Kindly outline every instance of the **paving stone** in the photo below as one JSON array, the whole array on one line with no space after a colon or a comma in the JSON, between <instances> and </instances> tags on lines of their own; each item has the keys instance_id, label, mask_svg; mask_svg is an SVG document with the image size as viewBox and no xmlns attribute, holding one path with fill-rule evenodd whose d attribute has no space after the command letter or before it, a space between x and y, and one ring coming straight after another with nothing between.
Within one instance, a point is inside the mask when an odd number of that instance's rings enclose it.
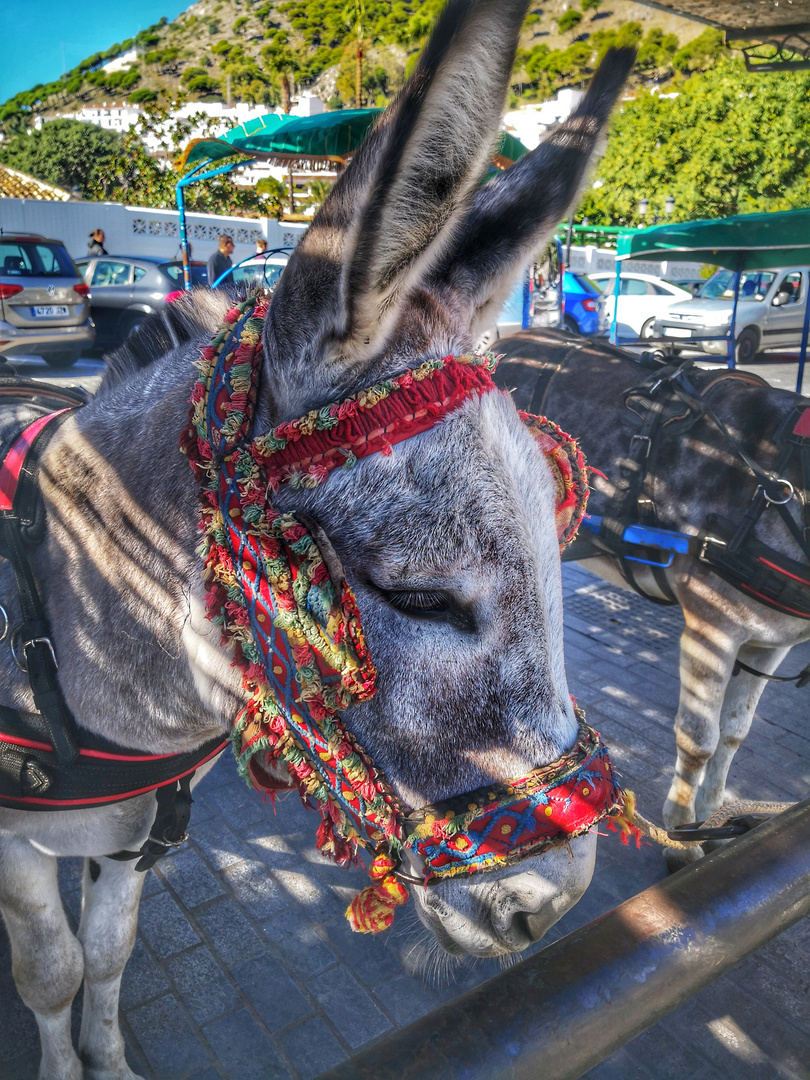
<instances>
[{"instance_id":1,"label":"paving stone","mask_svg":"<svg viewBox=\"0 0 810 1080\"><path fill-rule=\"evenodd\" d=\"M315 978L308 981L308 990L320 1004L325 1014L348 1044L355 1049L391 1028L390 1023L346 967L331 970L328 978Z\"/></svg>"},{"instance_id":2,"label":"paving stone","mask_svg":"<svg viewBox=\"0 0 810 1080\"><path fill-rule=\"evenodd\" d=\"M240 905L245 908L250 915L258 919L266 918L290 905L289 894L279 884L264 863L254 860L245 860L223 871L222 878L232 891Z\"/></svg>"},{"instance_id":3,"label":"paving stone","mask_svg":"<svg viewBox=\"0 0 810 1080\"><path fill-rule=\"evenodd\" d=\"M137 936L133 950L122 977L120 996L120 1007L125 1010L134 1007L163 994L168 988L168 983L163 973L152 957L139 936Z\"/></svg>"},{"instance_id":4,"label":"paving stone","mask_svg":"<svg viewBox=\"0 0 810 1080\"><path fill-rule=\"evenodd\" d=\"M232 825L237 825L241 828L262 820L272 811L255 792L250 789L240 778L236 778L232 783L217 787L206 794L207 801Z\"/></svg>"},{"instance_id":5,"label":"paving stone","mask_svg":"<svg viewBox=\"0 0 810 1080\"><path fill-rule=\"evenodd\" d=\"M193 1074L192 1076L187 1078L187 1080L222 1080L224 1075L218 1068L211 1066Z\"/></svg>"},{"instance_id":6,"label":"paving stone","mask_svg":"<svg viewBox=\"0 0 810 1080\"><path fill-rule=\"evenodd\" d=\"M207 948L202 945L196 948L188 950L167 961L166 968L178 991L186 1008L196 1023L202 1025L228 1012L233 1011L241 1004L239 994Z\"/></svg>"},{"instance_id":7,"label":"paving stone","mask_svg":"<svg viewBox=\"0 0 810 1080\"><path fill-rule=\"evenodd\" d=\"M231 973L244 995L268 1029L272 1032L312 1014L314 1010L311 1002L307 1000L283 969L274 956L264 953L232 968Z\"/></svg>"},{"instance_id":8,"label":"paving stone","mask_svg":"<svg viewBox=\"0 0 810 1080\"><path fill-rule=\"evenodd\" d=\"M164 890L163 882L158 878L153 868L145 872L145 878L141 895L141 901L158 894Z\"/></svg>"},{"instance_id":9,"label":"paving stone","mask_svg":"<svg viewBox=\"0 0 810 1080\"><path fill-rule=\"evenodd\" d=\"M320 1018L313 1017L280 1033L277 1040L282 1051L303 1080L313 1080L323 1072L335 1066L346 1059L348 1055Z\"/></svg>"},{"instance_id":10,"label":"paving stone","mask_svg":"<svg viewBox=\"0 0 810 1080\"><path fill-rule=\"evenodd\" d=\"M265 1034L251 1015L245 1009L222 1018L206 1026L204 1032L221 1065L224 1075L230 1080L288 1080L290 1074Z\"/></svg>"},{"instance_id":11,"label":"paving stone","mask_svg":"<svg viewBox=\"0 0 810 1080\"><path fill-rule=\"evenodd\" d=\"M284 895L285 893L289 902L297 902L310 918L325 919L346 909L346 899L328 886L324 886L310 875L300 870L276 870L273 875Z\"/></svg>"},{"instance_id":12,"label":"paving stone","mask_svg":"<svg viewBox=\"0 0 810 1080\"><path fill-rule=\"evenodd\" d=\"M656 1080L656 1074L651 1072L631 1059L626 1049L622 1048L598 1065L584 1074L581 1080Z\"/></svg>"},{"instance_id":13,"label":"paving stone","mask_svg":"<svg viewBox=\"0 0 810 1080\"><path fill-rule=\"evenodd\" d=\"M249 922L233 901L229 899L214 900L207 906L195 912L195 917L201 927L209 946L223 961L229 967L264 951L264 946Z\"/></svg>"},{"instance_id":14,"label":"paving stone","mask_svg":"<svg viewBox=\"0 0 810 1080\"><path fill-rule=\"evenodd\" d=\"M202 853L207 862L216 870L222 870L250 856L250 851L230 829L218 818L212 818L194 827L191 835L196 846Z\"/></svg>"},{"instance_id":15,"label":"paving stone","mask_svg":"<svg viewBox=\"0 0 810 1080\"><path fill-rule=\"evenodd\" d=\"M209 1055L192 1029L187 1018L171 995L167 994L153 1002L130 1011L126 1017L139 1043L139 1047L153 1071L153 1080L178 1080L186 1073L210 1064Z\"/></svg>"},{"instance_id":16,"label":"paving stone","mask_svg":"<svg viewBox=\"0 0 810 1080\"><path fill-rule=\"evenodd\" d=\"M293 965L297 973L304 979L311 975L337 963L339 958L318 935L310 922L304 918L298 910L282 912L262 922L261 927L272 947L287 961Z\"/></svg>"},{"instance_id":17,"label":"paving stone","mask_svg":"<svg viewBox=\"0 0 810 1080\"><path fill-rule=\"evenodd\" d=\"M167 957L199 943L199 937L171 896L164 892L141 902L138 923L139 929L155 954L161 959Z\"/></svg>"},{"instance_id":18,"label":"paving stone","mask_svg":"<svg viewBox=\"0 0 810 1080\"><path fill-rule=\"evenodd\" d=\"M399 1028L414 1022L432 1011L441 1004L441 999L418 979L404 975L397 978L382 981L374 989L374 996L380 1006Z\"/></svg>"},{"instance_id":19,"label":"paving stone","mask_svg":"<svg viewBox=\"0 0 810 1080\"><path fill-rule=\"evenodd\" d=\"M359 974L368 985L374 985L382 979L403 974L404 968L403 955L409 951L409 944L390 934L372 935L354 933L342 913L339 917L331 919L323 925L324 934L330 946L338 951L348 966Z\"/></svg>"},{"instance_id":20,"label":"paving stone","mask_svg":"<svg viewBox=\"0 0 810 1080\"><path fill-rule=\"evenodd\" d=\"M38 1048L36 1051L4 1061L1 1074L2 1080L36 1080L39 1068L40 1058L40 1053Z\"/></svg>"},{"instance_id":21,"label":"paving stone","mask_svg":"<svg viewBox=\"0 0 810 1080\"><path fill-rule=\"evenodd\" d=\"M674 1038L660 1024L645 1032L628 1044L626 1048L631 1059L648 1069L657 1080L688 1080L704 1068L706 1064L705 1058L684 1043L692 1041Z\"/></svg>"},{"instance_id":22,"label":"paving stone","mask_svg":"<svg viewBox=\"0 0 810 1080\"><path fill-rule=\"evenodd\" d=\"M186 846L168 858L161 860L158 873L173 888L187 908L193 908L224 893L223 887L219 880L214 876L198 853L191 846Z\"/></svg>"}]
</instances>

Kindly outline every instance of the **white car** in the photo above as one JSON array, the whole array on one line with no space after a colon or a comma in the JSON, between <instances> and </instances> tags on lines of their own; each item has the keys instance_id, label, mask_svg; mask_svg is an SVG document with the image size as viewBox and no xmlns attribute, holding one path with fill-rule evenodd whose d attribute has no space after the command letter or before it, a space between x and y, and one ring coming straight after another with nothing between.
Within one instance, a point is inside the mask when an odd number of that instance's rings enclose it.
<instances>
[{"instance_id":1,"label":"white car","mask_svg":"<svg viewBox=\"0 0 810 1080\"><path fill-rule=\"evenodd\" d=\"M655 276L622 269L618 307L617 334L619 338L650 338L654 336L654 325L656 318L664 314L672 305L691 299L692 293ZM605 298L603 307L604 322L600 327L601 332L609 334L613 320L615 275L612 271L598 271L587 275L601 290Z\"/></svg>"}]
</instances>

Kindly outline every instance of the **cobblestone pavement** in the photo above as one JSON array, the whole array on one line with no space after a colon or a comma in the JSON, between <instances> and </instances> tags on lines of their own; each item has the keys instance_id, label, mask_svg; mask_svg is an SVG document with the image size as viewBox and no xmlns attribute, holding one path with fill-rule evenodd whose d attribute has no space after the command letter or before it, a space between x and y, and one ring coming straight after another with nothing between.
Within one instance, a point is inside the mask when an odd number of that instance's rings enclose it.
<instances>
[{"instance_id":1,"label":"cobblestone pavement","mask_svg":"<svg viewBox=\"0 0 810 1080\"><path fill-rule=\"evenodd\" d=\"M341 914L349 898L368 881L360 870L344 871L323 860L313 847L316 818L288 797L274 811L240 782L228 753L196 789L190 842L147 876L135 950L123 978L121 1010L131 1066L149 1080L309 1080L375 1039L409 1023L500 970L491 962L438 969L411 911L399 912L393 929L378 939L352 934ZM778 938L587 1074L592 1080L810 1080L810 919ZM625 783L638 793L644 810L658 818L674 760L673 718L677 701L677 643L683 621L679 612L655 606L600 581L581 566L565 567L566 649L571 689L606 739ZM769 684L751 733L734 762L730 785L736 794L769 799L797 799L810 788L810 751L806 743L809 691ZM585 897L546 938L553 941L665 876L657 850L626 848L609 835L600 840L596 874ZM38 1061L36 1026L11 983L7 938L0 931L0 1079L34 1080ZM79 863L67 860L63 868L64 895L72 921L78 916ZM792 672L810 660L810 645L794 650L783 666Z\"/></svg>"}]
</instances>

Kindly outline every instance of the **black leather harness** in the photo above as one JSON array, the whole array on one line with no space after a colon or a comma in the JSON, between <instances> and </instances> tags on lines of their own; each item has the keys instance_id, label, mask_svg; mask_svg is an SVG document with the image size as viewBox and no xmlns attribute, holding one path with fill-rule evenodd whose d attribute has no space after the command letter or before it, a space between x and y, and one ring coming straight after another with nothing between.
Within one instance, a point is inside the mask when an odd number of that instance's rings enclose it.
<instances>
[{"instance_id":1,"label":"black leather harness","mask_svg":"<svg viewBox=\"0 0 810 1080\"><path fill-rule=\"evenodd\" d=\"M45 523L38 486L38 469L44 447L70 412L89 400L84 392L17 378L0 380L0 405L13 401L24 419L4 435L0 448L0 555L12 565L18 596L22 623L12 628L4 609L0 608L0 643L6 638L18 666L27 673L37 712L28 712L0 705L0 805L31 811L77 810L125 800L155 790L159 808L148 840L139 851L114 853L114 859L138 858L137 870L145 870L170 848L184 841L191 807L190 784L195 770L221 752L229 740L219 736L188 752L177 754L139 754L79 728L65 701L58 681L57 662L49 625L29 560L29 550L44 539Z\"/></svg>"}]
</instances>

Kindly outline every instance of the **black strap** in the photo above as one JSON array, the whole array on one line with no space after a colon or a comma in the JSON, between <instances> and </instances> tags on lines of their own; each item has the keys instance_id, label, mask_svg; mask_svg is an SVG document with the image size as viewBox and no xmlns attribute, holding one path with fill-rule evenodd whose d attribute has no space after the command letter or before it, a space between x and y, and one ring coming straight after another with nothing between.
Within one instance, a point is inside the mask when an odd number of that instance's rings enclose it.
<instances>
[{"instance_id":1,"label":"black strap","mask_svg":"<svg viewBox=\"0 0 810 1080\"><path fill-rule=\"evenodd\" d=\"M810 683L810 663L796 675L792 676L783 676L771 675L761 672L739 660L735 660L734 666L732 672L732 676L737 676L741 670L758 677L769 681L786 682L790 683L795 682L797 688L802 688Z\"/></svg>"},{"instance_id":2,"label":"black strap","mask_svg":"<svg viewBox=\"0 0 810 1080\"><path fill-rule=\"evenodd\" d=\"M65 701L57 678L57 664L48 623L28 558L28 545L42 539L32 534L41 531L37 526L38 487L37 478L39 463L43 450L59 425L68 416L66 412L52 420L42 429L34 440L20 472L11 510L0 514L0 550L11 564L19 597L22 624L16 631L24 658L35 705L47 724L49 741L53 748L60 766L72 765L78 755L78 739L76 722Z\"/></svg>"},{"instance_id":3,"label":"black strap","mask_svg":"<svg viewBox=\"0 0 810 1080\"><path fill-rule=\"evenodd\" d=\"M181 846L188 837L187 830L193 801L190 790L193 773L172 784L159 788L156 793L157 803L156 816L148 838L138 851L121 850L106 857L119 861L139 860L134 869L138 872L144 872L149 869L173 847Z\"/></svg>"}]
</instances>

